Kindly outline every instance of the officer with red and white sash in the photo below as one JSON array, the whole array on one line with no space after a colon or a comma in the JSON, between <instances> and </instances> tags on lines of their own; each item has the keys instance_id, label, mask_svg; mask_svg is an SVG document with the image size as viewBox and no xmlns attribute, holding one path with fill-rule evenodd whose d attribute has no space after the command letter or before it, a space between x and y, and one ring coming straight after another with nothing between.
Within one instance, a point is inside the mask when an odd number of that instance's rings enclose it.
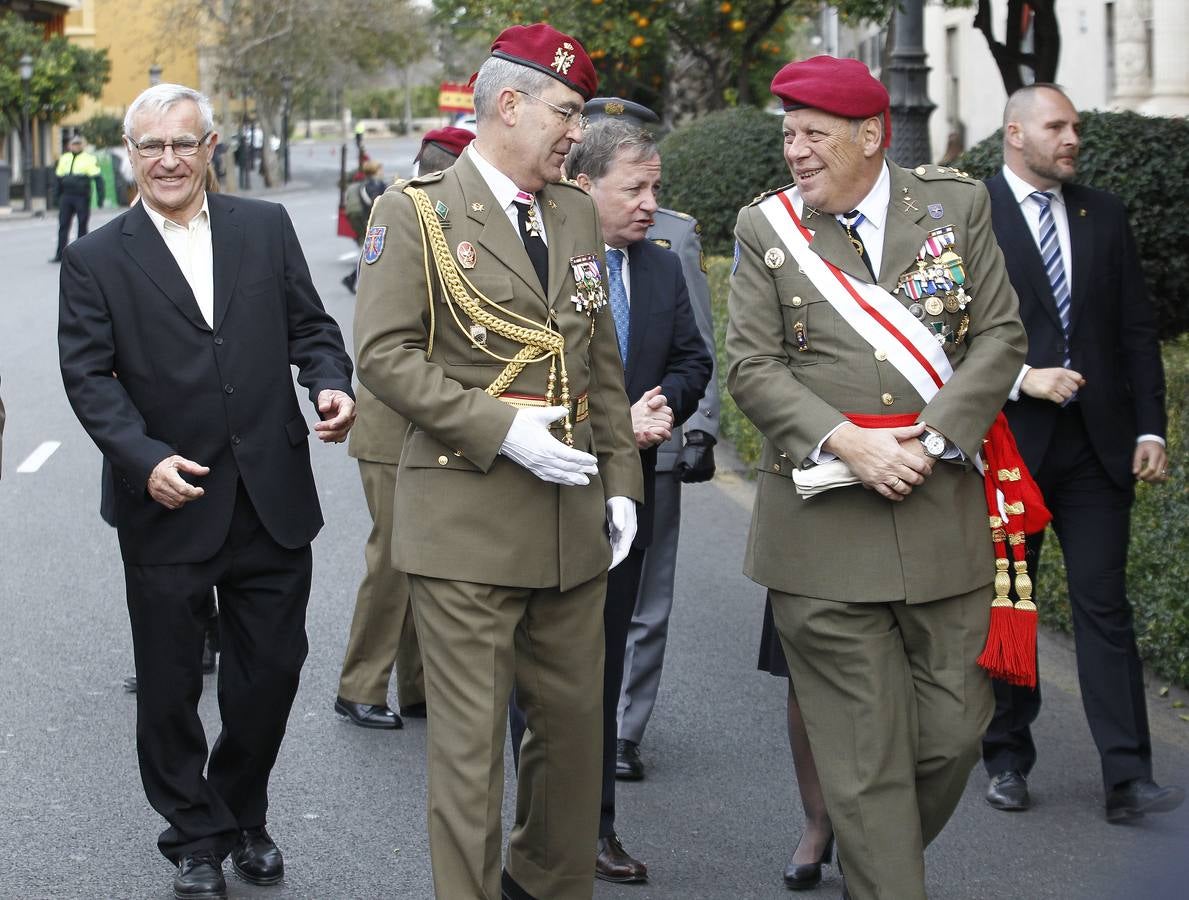
<instances>
[{"instance_id":1,"label":"officer with red and white sash","mask_svg":"<svg viewBox=\"0 0 1189 900\"><path fill-rule=\"evenodd\" d=\"M976 662L987 640L995 565L980 453L983 439L1011 389L1027 346L1016 303L993 232L986 189L955 170L930 166L907 171L884 158L889 139L888 93L861 62L821 56L781 68L771 86L784 105L783 150L795 183L759 198L739 213L727 335L730 392L765 438L744 572L771 591L773 610L818 766L848 888L854 899L924 900L924 848L939 834L958 802L993 708L990 682Z\"/></svg>"}]
</instances>

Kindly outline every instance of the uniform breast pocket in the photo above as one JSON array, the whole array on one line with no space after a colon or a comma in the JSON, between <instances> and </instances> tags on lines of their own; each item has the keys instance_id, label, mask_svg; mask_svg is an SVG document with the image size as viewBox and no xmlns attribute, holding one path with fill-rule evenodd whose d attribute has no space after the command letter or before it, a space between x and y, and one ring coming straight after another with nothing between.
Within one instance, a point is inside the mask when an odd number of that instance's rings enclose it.
<instances>
[{"instance_id":1,"label":"uniform breast pocket","mask_svg":"<svg viewBox=\"0 0 1189 900\"><path fill-rule=\"evenodd\" d=\"M500 335L491 327L481 322L476 322L459 303L453 302L453 309L446 308L444 317L440 315L438 323L443 359L452 365L491 365L499 362L492 354L509 359L517 353L522 346ZM503 308L514 298L514 292L511 275L467 275L473 289L466 292L477 300L479 308L510 324L521 324L507 314ZM444 299L441 306L447 305Z\"/></svg>"},{"instance_id":2,"label":"uniform breast pocket","mask_svg":"<svg viewBox=\"0 0 1189 900\"><path fill-rule=\"evenodd\" d=\"M798 367L834 362L837 357L837 315L826 299L808 289L804 279L778 279L776 284L784 325L784 338L791 366Z\"/></svg>"}]
</instances>

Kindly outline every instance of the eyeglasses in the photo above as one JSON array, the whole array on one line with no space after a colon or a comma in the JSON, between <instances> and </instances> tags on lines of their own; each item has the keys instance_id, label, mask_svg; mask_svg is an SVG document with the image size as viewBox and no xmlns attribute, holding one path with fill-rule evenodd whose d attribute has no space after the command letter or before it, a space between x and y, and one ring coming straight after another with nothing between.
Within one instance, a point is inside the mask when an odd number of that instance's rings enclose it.
<instances>
[{"instance_id":1,"label":"eyeglasses","mask_svg":"<svg viewBox=\"0 0 1189 900\"><path fill-rule=\"evenodd\" d=\"M138 143L128 138L129 142L138 152L141 157L151 159L163 157L166 146L172 148L173 154L178 157L193 157L213 133L208 132L198 139L176 139L168 143L157 140L148 140Z\"/></svg>"},{"instance_id":2,"label":"eyeglasses","mask_svg":"<svg viewBox=\"0 0 1189 900\"><path fill-rule=\"evenodd\" d=\"M586 129L589 124L589 120L586 116L582 114L580 109L570 106L563 107L558 105L525 91L517 89L517 92L536 100L551 108L561 116L563 121L568 127L575 119L581 129Z\"/></svg>"}]
</instances>

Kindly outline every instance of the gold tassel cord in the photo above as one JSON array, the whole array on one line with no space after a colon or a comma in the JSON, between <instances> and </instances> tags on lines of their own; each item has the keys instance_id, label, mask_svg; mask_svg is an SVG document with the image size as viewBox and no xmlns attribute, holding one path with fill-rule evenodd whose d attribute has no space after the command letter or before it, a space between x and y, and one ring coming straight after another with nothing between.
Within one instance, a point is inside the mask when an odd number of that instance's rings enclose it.
<instances>
[{"instance_id":1,"label":"gold tassel cord","mask_svg":"<svg viewBox=\"0 0 1189 900\"><path fill-rule=\"evenodd\" d=\"M412 200L417 211L423 235L423 247L427 238L430 254L422 254L427 258L432 255L444 296L456 324L464 335L490 357L506 364L504 370L484 391L492 397L500 397L527 365L550 359L549 387L546 393L546 402L552 405L554 398L555 371L560 367L561 379L560 404L567 409L564 426L566 443L572 444L572 420L570 408L569 381L566 369L564 336L513 311L502 308L482 295L458 269L428 195L423 190L409 186L402 191ZM476 343L459 317L458 308L476 325L523 346L510 360ZM520 325L496 315L484 308L483 304L499 309L500 313L526 324Z\"/></svg>"}]
</instances>

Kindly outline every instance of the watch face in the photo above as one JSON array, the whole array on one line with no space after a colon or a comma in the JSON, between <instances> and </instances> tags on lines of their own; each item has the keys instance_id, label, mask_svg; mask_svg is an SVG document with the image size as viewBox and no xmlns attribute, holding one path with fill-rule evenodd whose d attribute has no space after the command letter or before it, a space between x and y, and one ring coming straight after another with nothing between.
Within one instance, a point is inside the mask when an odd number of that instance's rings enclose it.
<instances>
[{"instance_id":1,"label":"watch face","mask_svg":"<svg viewBox=\"0 0 1189 900\"><path fill-rule=\"evenodd\" d=\"M940 456L944 453L946 445L946 439L939 434L932 432L926 432L923 436L923 445L926 453L932 456Z\"/></svg>"}]
</instances>

